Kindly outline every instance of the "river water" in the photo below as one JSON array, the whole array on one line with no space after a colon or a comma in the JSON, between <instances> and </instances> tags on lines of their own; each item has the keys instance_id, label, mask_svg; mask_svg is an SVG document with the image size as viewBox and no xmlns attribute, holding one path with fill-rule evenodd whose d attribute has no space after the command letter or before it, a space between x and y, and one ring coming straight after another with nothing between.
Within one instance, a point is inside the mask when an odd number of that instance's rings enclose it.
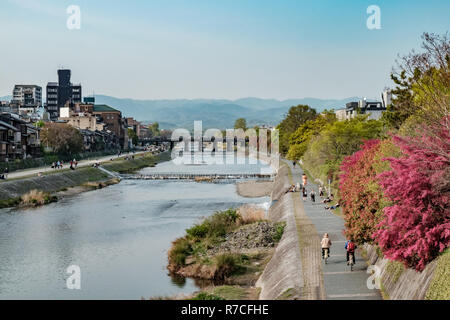
<instances>
[{"instance_id":1,"label":"river water","mask_svg":"<svg viewBox=\"0 0 450 320\"><path fill-rule=\"evenodd\" d=\"M137 299L193 292L198 288L191 279L172 279L166 270L167 252L173 240L184 234L184 230L194 223L218 210L222 210L248 203L268 204L269 198L246 199L237 195L234 181L222 181L218 183L199 183L187 181L174 181L124 180L120 183L103 189L83 193L40 208L22 210L0 209L0 299ZM175 165L171 162L164 162L153 168L142 169L142 173L159 172L200 172L253 173L270 170L268 166L260 164L197 166ZM72 265L80 266L81 275L81 289L68 289L66 283L68 277L67 268Z\"/></svg>"}]
</instances>

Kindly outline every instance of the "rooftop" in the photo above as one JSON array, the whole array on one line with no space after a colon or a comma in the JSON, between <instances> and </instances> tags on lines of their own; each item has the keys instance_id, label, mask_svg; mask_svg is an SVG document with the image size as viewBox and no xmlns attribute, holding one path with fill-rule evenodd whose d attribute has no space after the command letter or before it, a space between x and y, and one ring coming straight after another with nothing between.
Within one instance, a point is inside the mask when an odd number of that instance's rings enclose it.
<instances>
[{"instance_id":1,"label":"rooftop","mask_svg":"<svg viewBox=\"0 0 450 320\"><path fill-rule=\"evenodd\" d=\"M99 105L94 105L94 112L120 112L120 111L109 106L104 104L97 104Z\"/></svg>"}]
</instances>

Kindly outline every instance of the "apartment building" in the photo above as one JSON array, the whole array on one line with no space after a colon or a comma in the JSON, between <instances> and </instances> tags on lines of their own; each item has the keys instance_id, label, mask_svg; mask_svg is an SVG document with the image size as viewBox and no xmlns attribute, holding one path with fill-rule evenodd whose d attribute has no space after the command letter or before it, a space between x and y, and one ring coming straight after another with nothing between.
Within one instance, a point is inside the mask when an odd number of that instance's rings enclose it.
<instances>
[{"instance_id":1,"label":"apartment building","mask_svg":"<svg viewBox=\"0 0 450 320\"><path fill-rule=\"evenodd\" d=\"M56 120L60 115L60 109L64 107L67 102L80 103L82 102L82 88L81 84L72 84L70 80L71 78L71 70L67 69L59 69L58 72L58 82L48 82L46 90L47 96L47 101L45 106L46 110L49 114L51 120Z\"/></svg>"},{"instance_id":2,"label":"apartment building","mask_svg":"<svg viewBox=\"0 0 450 320\"><path fill-rule=\"evenodd\" d=\"M42 87L35 85L15 85L13 91L12 104L17 106L18 110L20 114L34 114L38 108L42 106Z\"/></svg>"}]
</instances>

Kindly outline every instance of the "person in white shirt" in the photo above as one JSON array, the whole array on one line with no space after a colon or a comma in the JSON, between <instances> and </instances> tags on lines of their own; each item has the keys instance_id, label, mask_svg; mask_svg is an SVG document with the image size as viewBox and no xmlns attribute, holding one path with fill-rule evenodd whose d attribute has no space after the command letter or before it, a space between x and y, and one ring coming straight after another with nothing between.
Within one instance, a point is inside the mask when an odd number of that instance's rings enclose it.
<instances>
[{"instance_id":1,"label":"person in white shirt","mask_svg":"<svg viewBox=\"0 0 450 320\"><path fill-rule=\"evenodd\" d=\"M328 249L328 256L330 256L330 248L332 244L331 240L329 238L328 233L325 233L321 241L322 253L322 258L324 258L325 250L323 249Z\"/></svg>"}]
</instances>

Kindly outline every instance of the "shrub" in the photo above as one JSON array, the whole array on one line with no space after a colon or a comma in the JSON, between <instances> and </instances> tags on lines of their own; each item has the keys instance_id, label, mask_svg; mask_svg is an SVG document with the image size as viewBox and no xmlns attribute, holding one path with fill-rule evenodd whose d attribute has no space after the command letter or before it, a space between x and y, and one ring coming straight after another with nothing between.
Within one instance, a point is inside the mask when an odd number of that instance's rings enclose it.
<instances>
[{"instance_id":1,"label":"shrub","mask_svg":"<svg viewBox=\"0 0 450 320\"><path fill-rule=\"evenodd\" d=\"M217 273L216 271L217 278L222 279L230 275L235 271L238 269L238 261L243 258L239 256L241 255L229 253L222 253L224 254L220 254L215 257L215 262L217 269Z\"/></svg>"},{"instance_id":2,"label":"shrub","mask_svg":"<svg viewBox=\"0 0 450 320\"><path fill-rule=\"evenodd\" d=\"M56 201L56 197L52 196L48 193L41 191L40 191L34 189L25 194L21 197L21 203L22 203L26 205L34 205L34 206L38 205L42 205L50 203Z\"/></svg>"},{"instance_id":3,"label":"shrub","mask_svg":"<svg viewBox=\"0 0 450 320\"><path fill-rule=\"evenodd\" d=\"M378 183L377 174L374 168L374 157L380 148L380 140L369 140L364 143L360 150L345 158L341 166L341 172L339 178L339 185L340 203L344 216L346 229L345 233L347 237L351 238L358 243L372 242L372 236L378 223L380 222L382 213L382 201L383 193L381 188Z\"/></svg>"},{"instance_id":4,"label":"shrub","mask_svg":"<svg viewBox=\"0 0 450 320\"><path fill-rule=\"evenodd\" d=\"M406 266L414 268L419 271L423 270L428 262L435 258L448 247L450 240L450 189L449 185L450 161L450 133L446 130L440 130L434 135L409 138L394 137L394 141L401 149L405 155L399 158L388 158L392 169L379 175L380 182L384 189L385 195L393 204L384 208L384 218L378 226L378 230L374 234L378 244L387 258L403 262Z\"/></svg>"},{"instance_id":5,"label":"shrub","mask_svg":"<svg viewBox=\"0 0 450 320\"><path fill-rule=\"evenodd\" d=\"M237 220L239 217L235 209L227 209L229 210L214 213L213 215L207 218L200 224L198 224L193 227L186 230L189 237L196 239L211 238L222 237L228 232L234 229L237 225Z\"/></svg>"},{"instance_id":6,"label":"shrub","mask_svg":"<svg viewBox=\"0 0 450 320\"><path fill-rule=\"evenodd\" d=\"M180 238L176 240L172 243L171 251L170 249L169 254L169 262L174 264L178 266L182 266L185 265L185 261L187 256L191 254L192 250L192 248L188 240L184 238Z\"/></svg>"},{"instance_id":7,"label":"shrub","mask_svg":"<svg viewBox=\"0 0 450 320\"><path fill-rule=\"evenodd\" d=\"M284 232L285 224L285 222L280 222L275 224L275 233L273 237L273 239L275 242L279 242L281 239Z\"/></svg>"},{"instance_id":8,"label":"shrub","mask_svg":"<svg viewBox=\"0 0 450 320\"><path fill-rule=\"evenodd\" d=\"M206 223L202 223L202 224L195 225L192 227L186 230L187 235L192 237L195 238L203 238L208 234L209 228L207 227L209 227Z\"/></svg>"}]
</instances>

